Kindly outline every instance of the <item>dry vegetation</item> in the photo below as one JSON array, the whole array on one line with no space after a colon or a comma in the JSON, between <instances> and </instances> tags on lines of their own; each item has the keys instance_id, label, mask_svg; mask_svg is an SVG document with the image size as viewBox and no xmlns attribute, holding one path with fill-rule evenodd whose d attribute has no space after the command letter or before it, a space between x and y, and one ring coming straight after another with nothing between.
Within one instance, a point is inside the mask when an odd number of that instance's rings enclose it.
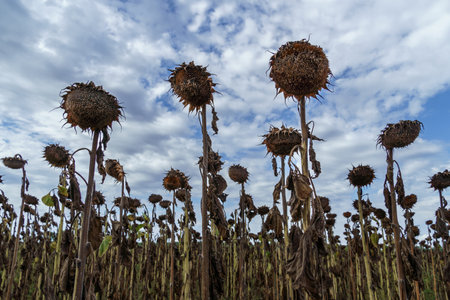
<instances>
[{"instance_id":1,"label":"dry vegetation","mask_svg":"<svg viewBox=\"0 0 450 300\"><path fill-rule=\"evenodd\" d=\"M331 212L332 200L317 195L321 187L315 187L313 180L321 174L321 168L312 143L324 141L313 135L311 123L306 121L305 99L319 96L319 91L327 88L331 73L327 58L321 48L303 40L284 44L270 60L270 74L278 93L293 99L298 106L300 129L272 126L262 142L271 156L274 175L273 207L259 206L245 190L249 173L243 165L233 165L228 170L228 178L240 186L239 205L227 219L223 206L226 199L227 178L223 174L221 156L214 151L207 129L206 105L212 106L211 128L218 133L218 118L213 105L214 84L205 67L183 63L172 70L169 80L173 92L183 105L200 117L203 141L202 148L203 154L198 161L202 178L201 233L194 230L198 218L193 210L191 191L189 176L177 169L169 169L162 180L162 186L172 195L170 201L157 194L150 194L146 200L131 198L125 168L117 159L105 159L105 151L110 138L108 128L122 116L122 109L116 98L93 83L76 83L64 89L61 104L67 123L84 131L92 132L92 146L71 152L60 145L48 145L44 150L44 159L61 172L53 190L39 199L26 193L30 184L26 172L27 162L19 155L3 158L3 165L22 173L21 206L15 210L2 190L0 195L2 222L0 226L0 294L3 299L368 299L448 299L450 291L450 248L449 235L450 213L443 192L450 184L450 173L446 170L433 175L428 183L439 193L440 204L433 219L426 221L427 237L419 242L419 230L414 221L414 204L419 201L415 195L406 193L399 164L394 159L394 150L411 145L420 133L422 125L419 121L403 121L388 125L380 132L378 143L387 156L384 190L385 210L375 207L363 191L375 178L374 170L369 165L359 165L348 171L348 180L356 189L356 198L351 209L343 214L345 229L343 238L336 235L333 230L337 216ZM93 182L95 172L115 179L118 184L116 199L105 199L101 192L101 184ZM90 157L88 178L83 178L75 164L77 157L84 154ZM259 232L251 232L249 224L256 218L262 219ZM39 202L48 207L46 214L39 214L36 209ZM156 216L156 206L163 208L164 214ZM397 216L402 213L406 223L400 224ZM80 184L86 185L86 195L82 196ZM291 159L297 156L301 164L297 166Z\"/></svg>"}]
</instances>

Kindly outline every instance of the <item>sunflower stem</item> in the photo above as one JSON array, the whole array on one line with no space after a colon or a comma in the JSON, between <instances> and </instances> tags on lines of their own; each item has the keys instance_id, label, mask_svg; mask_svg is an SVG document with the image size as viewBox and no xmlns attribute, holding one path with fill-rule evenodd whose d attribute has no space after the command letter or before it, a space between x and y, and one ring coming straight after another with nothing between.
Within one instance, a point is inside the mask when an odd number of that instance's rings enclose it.
<instances>
[{"instance_id":1,"label":"sunflower stem","mask_svg":"<svg viewBox=\"0 0 450 300\"><path fill-rule=\"evenodd\" d=\"M92 142L92 149L90 153L90 159L88 181L88 187L87 187L85 204L83 212L83 216L82 227L79 246L78 251L78 257L76 265L76 272L73 296L73 300L78 300L82 298L83 288L84 275L85 271L86 259L88 252L88 234L89 230L90 220L92 205L92 198L94 186L94 176L96 160L96 153L98 144L99 136L100 131L95 129Z\"/></svg>"},{"instance_id":2,"label":"sunflower stem","mask_svg":"<svg viewBox=\"0 0 450 300\"><path fill-rule=\"evenodd\" d=\"M26 176L26 172L24 167L22 167L22 171L23 175L22 177L21 194L22 201L18 224L17 228L17 232L14 245L14 249L13 256L10 268L10 273L8 282L7 291L5 299L9 300L11 298L12 286L14 282L16 262L17 262L17 257L19 244L21 227L23 226L23 223L24 219L23 215L25 200L25 194Z\"/></svg>"},{"instance_id":3,"label":"sunflower stem","mask_svg":"<svg viewBox=\"0 0 450 300\"><path fill-rule=\"evenodd\" d=\"M301 132L302 136L300 154L301 154L301 158L302 174L310 180L308 164L308 140L309 136L308 131L308 127L306 123L306 107L305 103L306 99L303 95L303 97L297 98L298 102L298 109L300 117ZM309 227L310 221L310 208L311 204L310 197L305 201L304 207L304 211L302 212L303 226L303 232Z\"/></svg>"},{"instance_id":4,"label":"sunflower stem","mask_svg":"<svg viewBox=\"0 0 450 300\"><path fill-rule=\"evenodd\" d=\"M396 258L398 277L398 282L399 296L400 300L405 300L407 296L406 291L406 284L404 271L403 264L401 257L401 250L400 229L398 221L395 190L393 176L393 169L394 171L393 162L393 148L387 148L387 179L389 183L391 201L393 225L395 249L396 251Z\"/></svg>"},{"instance_id":5,"label":"sunflower stem","mask_svg":"<svg viewBox=\"0 0 450 300\"><path fill-rule=\"evenodd\" d=\"M201 291L201 298L205 300L209 299L209 245L208 228L209 220L208 222L207 205L207 178L208 168L209 148L207 136L206 117L206 104L204 104L201 111L202 123L203 152L202 185L202 198L201 203L202 225L202 258Z\"/></svg>"},{"instance_id":6,"label":"sunflower stem","mask_svg":"<svg viewBox=\"0 0 450 300\"><path fill-rule=\"evenodd\" d=\"M366 231L363 213L362 206L362 190L360 186L358 186L358 206L359 218L361 229L361 233L364 255L364 262L366 274L367 286L370 300L374 300L374 296L373 291L371 286L372 282L372 277L370 264L369 259L369 252L368 245L366 239Z\"/></svg>"}]
</instances>

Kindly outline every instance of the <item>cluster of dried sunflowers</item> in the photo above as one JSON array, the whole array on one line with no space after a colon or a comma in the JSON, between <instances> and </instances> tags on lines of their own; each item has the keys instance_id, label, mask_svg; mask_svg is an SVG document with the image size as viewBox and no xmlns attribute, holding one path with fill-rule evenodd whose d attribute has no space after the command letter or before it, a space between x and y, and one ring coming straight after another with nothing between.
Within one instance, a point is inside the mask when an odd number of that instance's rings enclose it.
<instances>
[{"instance_id":1,"label":"cluster of dried sunflowers","mask_svg":"<svg viewBox=\"0 0 450 300\"><path fill-rule=\"evenodd\" d=\"M321 165L316 156L312 141L324 141L313 135L314 123L306 121L305 99L319 97L322 90L328 90L331 73L327 57L322 48L303 40L284 43L270 59L270 78L274 81L276 92L294 100L299 108L300 128L270 126L261 143L271 155L275 183L271 206L261 205L245 190L251 183L249 170L238 163L228 167L228 177L239 186L239 204L228 217L225 211L228 183L220 173L224 164L221 155L213 149L206 125L206 107L211 106L211 129L218 134L218 119L214 106L215 83L206 68L193 62L180 64L170 71L169 80L172 92L189 111L199 116L202 133L202 156L197 159L201 176L201 232L197 231L190 177L179 170L171 168L162 177L162 186L170 198L165 200L161 194L150 194L148 202L132 197L124 166L116 159L104 159L109 137L108 129L123 116L122 107L114 96L92 82L72 84L63 90L61 104L67 124L92 133L92 147L70 151L57 143L44 147L43 158L53 167L61 171L55 188L40 199L28 193L29 181L26 174L27 161L19 154L3 158L3 165L13 170L22 170L21 205L19 217L1 189L0 202L3 221L0 225L0 270L3 275L0 290L1 297L7 299L68 299L261 299L421 299L431 294L437 299L444 299L450 295L450 244L449 235L450 211L442 192L450 186L450 174L447 170L434 174L429 180L430 187L439 192L440 206L436 211L435 220L427 220L428 235L420 235L419 227L414 223L414 208L421 200L414 194L407 194L399 164L393 157L394 149L404 148L415 141L423 126L421 122L407 120L387 125L378 136L378 143L387 153L387 166L383 194L387 212L374 206L363 190L375 180L375 171L371 166L359 164L347 173L348 182L357 189L357 200L353 201L354 213L347 211L343 215L346 221L343 244L334 232L337 215L331 212L333 201L317 194L314 181L321 173ZM94 181L95 169L104 181L108 175L121 187L119 195L109 202ZM80 150L87 150L90 158L88 178L84 178L77 169L75 163ZM256 219L261 225L259 232L251 232L250 225ZM399 224L397 206L403 210L404 225ZM37 206L41 201L49 211L40 215ZM81 188L79 182L85 182L87 188Z\"/></svg>"}]
</instances>

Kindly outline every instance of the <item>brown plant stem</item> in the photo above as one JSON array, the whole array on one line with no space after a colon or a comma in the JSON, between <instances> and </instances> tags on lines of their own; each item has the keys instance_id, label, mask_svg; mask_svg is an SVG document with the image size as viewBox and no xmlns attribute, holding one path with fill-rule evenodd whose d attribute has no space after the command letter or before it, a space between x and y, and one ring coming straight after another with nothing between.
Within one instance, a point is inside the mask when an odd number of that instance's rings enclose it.
<instances>
[{"instance_id":1,"label":"brown plant stem","mask_svg":"<svg viewBox=\"0 0 450 300\"><path fill-rule=\"evenodd\" d=\"M25 201L25 192L26 176L26 172L24 167L22 167L22 171L23 175L22 177L21 194L22 201L18 224L17 229L16 239L15 239L13 256L10 267L10 273L8 282L7 291L5 298L7 300L11 299L12 286L14 281L15 274L15 270L17 259L18 250L20 237L20 232L23 225L24 217L23 218L23 213Z\"/></svg>"},{"instance_id":2,"label":"brown plant stem","mask_svg":"<svg viewBox=\"0 0 450 300\"><path fill-rule=\"evenodd\" d=\"M76 269L75 282L73 294L73 300L78 300L82 298L83 288L84 275L85 271L86 259L88 252L88 236L90 221L92 202L92 198L94 186L94 176L96 160L96 155L98 143L99 135L100 130L95 130L93 135L92 146L90 154L90 159L88 181L85 204L83 212L83 216L82 227L79 246L78 251L78 257L76 261Z\"/></svg>"},{"instance_id":3,"label":"brown plant stem","mask_svg":"<svg viewBox=\"0 0 450 300\"><path fill-rule=\"evenodd\" d=\"M201 286L201 299L205 300L209 299L209 246L208 227L209 221L208 222L207 205L207 182L208 164L209 148L207 136L206 117L206 104L202 106L201 116L202 120L201 124L202 126L203 148L203 154L202 179L202 197L201 204L202 226L202 263Z\"/></svg>"},{"instance_id":4,"label":"brown plant stem","mask_svg":"<svg viewBox=\"0 0 450 300\"><path fill-rule=\"evenodd\" d=\"M286 264L288 260L289 238L288 216L287 207L286 187L285 166L285 156L281 156L281 191L283 211L283 216L284 238L284 264ZM286 274L286 269L284 266L283 270L284 276L287 280L287 291L289 298L293 298L292 279Z\"/></svg>"},{"instance_id":5,"label":"brown plant stem","mask_svg":"<svg viewBox=\"0 0 450 300\"><path fill-rule=\"evenodd\" d=\"M395 190L393 176L394 178L393 171L394 170L393 163L393 148L387 148L387 179L389 183L390 194L391 200L393 229L394 233L394 241L396 253L396 260L398 276L398 284L399 296L400 300L406 300L407 295L406 292L406 283L404 270L403 263L401 257L400 229L398 220Z\"/></svg>"},{"instance_id":6,"label":"brown plant stem","mask_svg":"<svg viewBox=\"0 0 450 300\"><path fill-rule=\"evenodd\" d=\"M366 275L367 285L370 300L375 300L372 288L372 278L371 269L369 261L369 252L368 245L366 239L366 233L365 224L363 216L362 203L362 190L360 186L358 186L358 205L359 219L361 228L361 232L362 242L364 254L364 263Z\"/></svg>"},{"instance_id":7,"label":"brown plant stem","mask_svg":"<svg viewBox=\"0 0 450 300\"><path fill-rule=\"evenodd\" d=\"M358 299L357 298L356 284L354 279L355 277L355 269L353 265L353 258L351 244L351 239L349 234L348 236L347 242L348 248L348 254L350 265L349 263L350 270L350 274L351 278L350 280L352 292L352 299L354 300Z\"/></svg>"},{"instance_id":8,"label":"brown plant stem","mask_svg":"<svg viewBox=\"0 0 450 300\"><path fill-rule=\"evenodd\" d=\"M174 232L175 228L175 199L175 190L173 193L172 207L173 221L171 225L171 238L170 255L171 259L170 266L170 300L174 300L174 283L175 285L174 278L174 262L175 258L174 256L175 236Z\"/></svg>"},{"instance_id":9,"label":"brown plant stem","mask_svg":"<svg viewBox=\"0 0 450 300\"><path fill-rule=\"evenodd\" d=\"M244 259L245 257L246 232L245 211L245 202L244 204L245 194L244 183L241 184L240 208L240 217L241 221L240 223L239 246L239 253L240 251L239 258L239 299L246 299L246 289L245 285L246 281L246 268Z\"/></svg>"},{"instance_id":10,"label":"brown plant stem","mask_svg":"<svg viewBox=\"0 0 450 300\"><path fill-rule=\"evenodd\" d=\"M300 154L301 154L301 158L302 174L310 179L309 173L308 162L308 144L309 132L308 127L306 123L306 108L305 103L306 99L303 95L303 97L297 98L298 102L298 109L300 117L301 132L302 136ZM310 205L311 207L310 197L305 201L303 213L302 211L303 231L305 231L309 227L310 221Z\"/></svg>"}]
</instances>

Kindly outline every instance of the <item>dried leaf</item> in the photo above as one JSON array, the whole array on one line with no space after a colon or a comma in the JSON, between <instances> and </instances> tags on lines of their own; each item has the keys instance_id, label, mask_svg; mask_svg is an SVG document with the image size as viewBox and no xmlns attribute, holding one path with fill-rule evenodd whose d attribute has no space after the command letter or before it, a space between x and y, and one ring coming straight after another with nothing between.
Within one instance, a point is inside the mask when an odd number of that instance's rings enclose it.
<instances>
[{"instance_id":1,"label":"dried leaf","mask_svg":"<svg viewBox=\"0 0 450 300\"><path fill-rule=\"evenodd\" d=\"M125 181L125 185L128 195L129 197L130 195L131 189L130 188L127 181Z\"/></svg>"},{"instance_id":2,"label":"dried leaf","mask_svg":"<svg viewBox=\"0 0 450 300\"><path fill-rule=\"evenodd\" d=\"M101 183L103 184L106 177L106 172L103 162L104 164L104 154L100 145L96 152L97 169L100 176L102 176L102 180Z\"/></svg>"},{"instance_id":3,"label":"dried leaf","mask_svg":"<svg viewBox=\"0 0 450 300\"><path fill-rule=\"evenodd\" d=\"M102 136L103 134L102 143L104 148L106 151L107 145L108 141L109 143L110 138L107 128L103 128L105 129L102 129Z\"/></svg>"},{"instance_id":4,"label":"dried leaf","mask_svg":"<svg viewBox=\"0 0 450 300\"><path fill-rule=\"evenodd\" d=\"M402 206L403 206L403 202L405 197L405 191L402 177L400 171L398 171L396 180L395 189L395 190L397 194L397 200L399 205Z\"/></svg>"},{"instance_id":5,"label":"dried leaf","mask_svg":"<svg viewBox=\"0 0 450 300\"><path fill-rule=\"evenodd\" d=\"M280 181L274 186L273 197L274 204L278 203L278 201L280 198L281 191L282 185L282 181L280 178Z\"/></svg>"},{"instance_id":6,"label":"dried leaf","mask_svg":"<svg viewBox=\"0 0 450 300\"><path fill-rule=\"evenodd\" d=\"M278 172L277 165L276 157L273 157L272 160L272 166L275 178L276 177L278 176Z\"/></svg>"},{"instance_id":7,"label":"dried leaf","mask_svg":"<svg viewBox=\"0 0 450 300\"><path fill-rule=\"evenodd\" d=\"M316 176L312 177L313 179L318 177L320 175L321 171L321 167L320 162L316 160L316 155L315 151L313 147L313 139L310 139L309 152L309 159L312 165L312 170L314 171L315 175Z\"/></svg>"},{"instance_id":8,"label":"dried leaf","mask_svg":"<svg viewBox=\"0 0 450 300\"><path fill-rule=\"evenodd\" d=\"M214 132L214 134L217 134L218 132L217 122L219 119L217 116L217 114L213 106L212 107L212 115L213 115L212 119L211 126Z\"/></svg>"}]
</instances>

